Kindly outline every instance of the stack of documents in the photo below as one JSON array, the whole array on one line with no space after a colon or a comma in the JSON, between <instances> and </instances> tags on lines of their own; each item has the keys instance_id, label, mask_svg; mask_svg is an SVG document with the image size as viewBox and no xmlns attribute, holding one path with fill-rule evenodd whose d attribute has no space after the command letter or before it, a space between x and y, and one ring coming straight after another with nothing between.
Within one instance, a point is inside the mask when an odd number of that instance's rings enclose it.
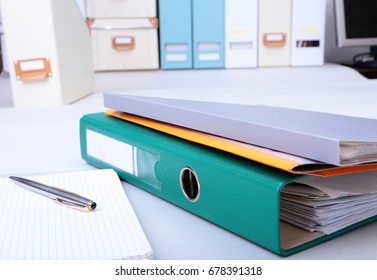
<instances>
[{"instance_id":1,"label":"stack of documents","mask_svg":"<svg viewBox=\"0 0 377 280\"><path fill-rule=\"evenodd\" d=\"M330 234L348 226L377 214L377 184L373 184L377 178L377 172L359 172L377 169L377 124L376 120L274 107L172 99L149 97L131 96L121 93L106 93L104 96L105 106L113 109L106 112L110 115L143 125L192 141L220 149L293 173L325 176L334 175L338 176L325 177L309 176L286 186L281 193L281 219L307 230Z\"/></svg>"},{"instance_id":2,"label":"stack of documents","mask_svg":"<svg viewBox=\"0 0 377 280\"><path fill-rule=\"evenodd\" d=\"M281 219L311 232L318 231L327 234L331 234L348 226L377 215L377 171L370 171L368 172L347 174L330 177L304 177L291 184L287 185L281 192Z\"/></svg>"},{"instance_id":3,"label":"stack of documents","mask_svg":"<svg viewBox=\"0 0 377 280\"><path fill-rule=\"evenodd\" d=\"M109 111L108 114L135 122L187 139L240 155L282 169L284 165L290 166L287 172L317 175L333 175L345 173L350 174L328 177L306 177L286 186L281 193L281 219L307 230L330 234L348 226L377 214L377 173L373 172L353 172L377 168L375 162L377 158L377 121L373 120L273 107L231 104L143 97L135 97L117 93L105 94L105 103L113 108L150 118L146 120L134 115L128 115L119 111ZM163 107L166 114L155 115ZM152 111L146 108L152 105L156 108ZM174 120L169 121L170 115L174 115ZM184 128L200 129L201 132ZM170 121L179 126L171 126ZM313 158L306 158L314 153ZM164 122L155 122L156 119ZM205 130L213 133L208 134ZM332 158L327 157L332 154Z\"/></svg>"},{"instance_id":4,"label":"stack of documents","mask_svg":"<svg viewBox=\"0 0 377 280\"><path fill-rule=\"evenodd\" d=\"M108 109L105 113L85 115L80 122L81 151L83 159L96 166L114 168L121 178L206 219L282 255L288 255L310 247L372 221L377 220L377 151L377 120L274 107L136 96L116 92L104 94L104 104Z\"/></svg>"}]
</instances>

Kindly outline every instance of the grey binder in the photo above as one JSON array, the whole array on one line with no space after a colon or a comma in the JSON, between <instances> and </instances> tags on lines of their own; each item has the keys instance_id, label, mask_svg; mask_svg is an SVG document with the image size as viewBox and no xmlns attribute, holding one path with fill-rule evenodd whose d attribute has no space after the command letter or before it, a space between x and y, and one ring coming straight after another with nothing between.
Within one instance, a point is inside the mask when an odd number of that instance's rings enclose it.
<instances>
[{"instance_id":1,"label":"grey binder","mask_svg":"<svg viewBox=\"0 0 377 280\"><path fill-rule=\"evenodd\" d=\"M106 107L160 121L197 130L235 140L252 144L319 161L336 165L352 165L362 163L377 161L377 120L325 113L259 105L249 105L187 100L136 96L115 92L104 94L104 103Z\"/></svg>"}]
</instances>

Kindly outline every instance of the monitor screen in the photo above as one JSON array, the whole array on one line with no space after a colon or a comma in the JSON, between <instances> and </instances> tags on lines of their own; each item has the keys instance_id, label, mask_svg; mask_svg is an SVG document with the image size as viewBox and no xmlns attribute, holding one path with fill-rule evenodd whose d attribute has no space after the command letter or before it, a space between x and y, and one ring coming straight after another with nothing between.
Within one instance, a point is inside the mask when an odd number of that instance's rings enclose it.
<instances>
[{"instance_id":1,"label":"monitor screen","mask_svg":"<svg viewBox=\"0 0 377 280\"><path fill-rule=\"evenodd\" d=\"M377 0L334 0L335 6L336 31L337 35L337 41L338 47L359 46L370 46L370 52L358 54L353 57L353 67L361 69L377 69Z\"/></svg>"},{"instance_id":2,"label":"monitor screen","mask_svg":"<svg viewBox=\"0 0 377 280\"><path fill-rule=\"evenodd\" d=\"M339 47L352 46L370 46L377 45L377 0L335 0L335 11L337 35L337 42Z\"/></svg>"}]
</instances>

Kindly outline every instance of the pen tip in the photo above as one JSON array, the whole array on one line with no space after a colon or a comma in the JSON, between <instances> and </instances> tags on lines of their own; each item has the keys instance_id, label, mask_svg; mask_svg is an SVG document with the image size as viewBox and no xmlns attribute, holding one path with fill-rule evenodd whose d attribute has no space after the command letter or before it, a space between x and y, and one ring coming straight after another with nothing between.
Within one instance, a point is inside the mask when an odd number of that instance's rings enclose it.
<instances>
[{"instance_id":1,"label":"pen tip","mask_svg":"<svg viewBox=\"0 0 377 280\"><path fill-rule=\"evenodd\" d=\"M24 179L19 177L13 176L9 176L9 180L10 179L17 182L22 182L26 180Z\"/></svg>"},{"instance_id":2,"label":"pen tip","mask_svg":"<svg viewBox=\"0 0 377 280\"><path fill-rule=\"evenodd\" d=\"M90 210L95 210L97 206L95 202L92 201L90 205L89 206Z\"/></svg>"}]
</instances>

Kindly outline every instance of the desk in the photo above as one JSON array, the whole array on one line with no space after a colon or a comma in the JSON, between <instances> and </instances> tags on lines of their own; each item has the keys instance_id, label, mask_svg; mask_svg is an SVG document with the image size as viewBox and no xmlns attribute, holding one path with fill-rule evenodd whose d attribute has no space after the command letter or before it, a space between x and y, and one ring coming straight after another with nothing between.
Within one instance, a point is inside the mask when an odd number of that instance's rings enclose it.
<instances>
[{"instance_id":1,"label":"desk","mask_svg":"<svg viewBox=\"0 0 377 280\"><path fill-rule=\"evenodd\" d=\"M261 104L321 111L373 118L377 118L377 80L368 80L350 68L333 65L327 65L323 67L303 68L272 68L241 70L203 70L96 73L97 92L71 105L45 108L0 108L0 176L18 175L94 169L80 158L79 138L79 119L83 114L104 111L101 92L105 90L128 90L132 94L220 101L240 103ZM236 235L193 215L134 186L124 183L125 190L136 212L154 251L156 259L280 259L282 258ZM286 259L377 259L377 223L373 223L349 233L289 257ZM7 79L3 77L0 81L0 104L4 95Z\"/></svg>"}]
</instances>

